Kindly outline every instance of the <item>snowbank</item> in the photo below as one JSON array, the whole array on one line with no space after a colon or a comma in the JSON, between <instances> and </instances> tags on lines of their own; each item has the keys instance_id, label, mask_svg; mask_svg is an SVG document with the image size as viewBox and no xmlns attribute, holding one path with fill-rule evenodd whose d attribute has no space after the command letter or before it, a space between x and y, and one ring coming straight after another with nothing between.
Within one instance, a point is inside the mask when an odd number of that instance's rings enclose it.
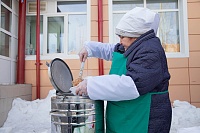
<instances>
[{"instance_id":1,"label":"snowbank","mask_svg":"<svg viewBox=\"0 0 200 133\"><path fill-rule=\"evenodd\" d=\"M19 98L14 99L11 110L10 111L7 119L3 126L3 127L0 128L0 133L51 133L51 124L50 113L49 113L51 109L51 97L55 95L55 91L54 89L50 91L49 92L48 96L44 99L31 101L26 101ZM188 103L188 102L176 100L173 104L173 107L172 112L173 110L172 124L170 133L200 133L200 108L196 108L196 107Z\"/></svg>"}]
</instances>

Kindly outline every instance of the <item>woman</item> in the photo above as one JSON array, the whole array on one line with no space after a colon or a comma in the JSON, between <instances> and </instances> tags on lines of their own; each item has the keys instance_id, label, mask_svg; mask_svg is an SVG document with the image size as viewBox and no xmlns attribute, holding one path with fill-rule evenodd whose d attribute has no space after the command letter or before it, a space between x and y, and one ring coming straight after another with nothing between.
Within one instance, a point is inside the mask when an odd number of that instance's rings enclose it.
<instances>
[{"instance_id":1,"label":"woman","mask_svg":"<svg viewBox=\"0 0 200 133\"><path fill-rule=\"evenodd\" d=\"M77 86L76 93L80 95L87 94L93 100L107 100L106 117L106 133L169 133L170 129L172 113L168 90L170 76L167 65L166 56L159 39L156 34L159 22L159 18L157 14L146 8L136 7L124 15L116 27L116 33L120 39L120 43L115 45L109 44L103 44L99 42L86 42L84 47L79 54L81 61L85 61L87 57L95 57L113 61L109 75L98 76L90 77L83 81Z\"/></svg>"}]
</instances>

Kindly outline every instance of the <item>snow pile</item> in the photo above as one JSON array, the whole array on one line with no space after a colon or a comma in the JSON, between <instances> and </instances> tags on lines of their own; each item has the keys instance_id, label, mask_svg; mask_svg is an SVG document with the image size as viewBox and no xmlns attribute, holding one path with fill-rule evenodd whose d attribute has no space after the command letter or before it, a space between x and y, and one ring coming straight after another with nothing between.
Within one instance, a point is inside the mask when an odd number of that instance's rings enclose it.
<instances>
[{"instance_id":1,"label":"snow pile","mask_svg":"<svg viewBox=\"0 0 200 133\"><path fill-rule=\"evenodd\" d=\"M26 101L19 98L14 99L12 105L12 109L9 111L7 119L2 128L0 128L0 133L50 133L51 131L51 121L50 117L51 103L51 97L56 94L55 90L51 90L46 98L44 99L39 100L39 99L32 101Z\"/></svg>"},{"instance_id":2,"label":"snow pile","mask_svg":"<svg viewBox=\"0 0 200 133\"><path fill-rule=\"evenodd\" d=\"M197 108L189 103L185 101L183 101L175 100L173 104L172 115L172 122L171 129L170 133L187 133L185 132L190 131L192 133L196 133L196 132L200 133L200 108Z\"/></svg>"},{"instance_id":3,"label":"snow pile","mask_svg":"<svg viewBox=\"0 0 200 133\"><path fill-rule=\"evenodd\" d=\"M39 100L39 99L32 101L26 101L19 98L14 99L13 101L12 108L9 113L6 121L3 126L3 127L0 128L0 133L51 133L51 124L50 113L49 113L51 109L51 97L55 95L56 93L54 89L50 90L48 96L44 99ZM170 133L200 133L200 108L196 108L196 107L188 103L188 102L176 100L173 104L173 109L172 124Z\"/></svg>"}]
</instances>

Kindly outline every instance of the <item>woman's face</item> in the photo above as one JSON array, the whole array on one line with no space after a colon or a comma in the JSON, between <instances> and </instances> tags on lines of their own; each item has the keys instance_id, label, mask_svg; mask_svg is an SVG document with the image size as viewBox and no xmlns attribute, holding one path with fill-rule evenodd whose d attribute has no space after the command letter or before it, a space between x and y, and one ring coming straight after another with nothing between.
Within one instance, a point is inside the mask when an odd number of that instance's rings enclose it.
<instances>
[{"instance_id":1,"label":"woman's face","mask_svg":"<svg viewBox=\"0 0 200 133\"><path fill-rule=\"evenodd\" d=\"M127 49L137 38L129 37L119 36L120 40L120 44L125 48L126 51Z\"/></svg>"}]
</instances>

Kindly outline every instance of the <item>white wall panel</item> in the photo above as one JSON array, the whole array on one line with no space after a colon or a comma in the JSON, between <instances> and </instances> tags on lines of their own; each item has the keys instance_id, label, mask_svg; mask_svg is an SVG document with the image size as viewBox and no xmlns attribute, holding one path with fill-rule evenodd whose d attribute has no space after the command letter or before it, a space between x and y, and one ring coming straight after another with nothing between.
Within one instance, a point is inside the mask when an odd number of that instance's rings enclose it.
<instances>
[{"instance_id":1,"label":"white wall panel","mask_svg":"<svg viewBox=\"0 0 200 133\"><path fill-rule=\"evenodd\" d=\"M2 59L0 59L0 84L10 84L11 82L11 61Z\"/></svg>"}]
</instances>

